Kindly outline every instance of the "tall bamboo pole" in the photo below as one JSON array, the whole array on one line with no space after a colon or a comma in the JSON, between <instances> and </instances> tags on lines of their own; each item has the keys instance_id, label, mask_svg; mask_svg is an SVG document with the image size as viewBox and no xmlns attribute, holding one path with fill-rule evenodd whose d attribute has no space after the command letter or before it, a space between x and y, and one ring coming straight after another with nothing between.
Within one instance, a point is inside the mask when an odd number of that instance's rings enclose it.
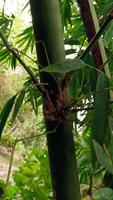
<instances>
[{"instance_id":1,"label":"tall bamboo pole","mask_svg":"<svg viewBox=\"0 0 113 200\"><path fill-rule=\"evenodd\" d=\"M66 91L60 90L54 78L48 73L41 73L40 75L42 83L43 82L49 83L45 90L45 94L43 94L43 107L46 126L46 130L49 131L56 130L51 134L47 136L47 143L49 155L50 167L52 182L54 197L55 200L80 200L80 189L79 185L77 167L75 153L73 137L72 132L71 119L69 115L66 119L65 113L63 117L61 104L65 103L67 98ZM49 63L52 64L61 61L65 60L65 55L63 39L62 34L62 28L59 9L59 0L30 0L31 11L36 44L36 46L38 61L42 66L46 67Z\"/></svg>"}]
</instances>

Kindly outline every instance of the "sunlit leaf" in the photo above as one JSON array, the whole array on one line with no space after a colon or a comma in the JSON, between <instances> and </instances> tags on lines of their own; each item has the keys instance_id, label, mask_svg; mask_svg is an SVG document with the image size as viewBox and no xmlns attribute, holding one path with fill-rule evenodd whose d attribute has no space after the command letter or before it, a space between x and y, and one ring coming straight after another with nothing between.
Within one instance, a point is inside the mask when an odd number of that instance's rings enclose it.
<instances>
[{"instance_id":1,"label":"sunlit leaf","mask_svg":"<svg viewBox=\"0 0 113 200\"><path fill-rule=\"evenodd\" d=\"M11 199L15 199L16 194L18 193L18 189L17 186L11 185L12 184L8 185L7 192L7 196Z\"/></svg>"},{"instance_id":2,"label":"sunlit leaf","mask_svg":"<svg viewBox=\"0 0 113 200\"><path fill-rule=\"evenodd\" d=\"M35 44L33 30L32 26L28 27L21 32L17 37L18 39L16 43L20 49L22 47L24 51L24 52L31 48L31 53L33 51L34 45Z\"/></svg>"}]
</instances>

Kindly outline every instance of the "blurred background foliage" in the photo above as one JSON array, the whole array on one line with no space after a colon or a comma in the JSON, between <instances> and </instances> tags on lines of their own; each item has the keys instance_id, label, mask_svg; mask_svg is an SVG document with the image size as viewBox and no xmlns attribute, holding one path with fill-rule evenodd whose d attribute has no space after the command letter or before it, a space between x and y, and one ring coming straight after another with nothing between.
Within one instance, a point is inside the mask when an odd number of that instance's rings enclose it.
<instances>
[{"instance_id":1,"label":"blurred background foliage","mask_svg":"<svg viewBox=\"0 0 113 200\"><path fill-rule=\"evenodd\" d=\"M26 73L22 68L16 59L6 48L0 37L0 110L2 110L3 106L9 98L16 94L16 100L7 122L0 142L2 147L4 145L10 148L14 145L15 139L35 136L37 134L42 134L42 136L24 140L18 143L16 147L16 152L19 152L21 163L18 168L13 174L11 181L8 185L5 195L5 199L21 199L25 200L32 199L46 200L52 199L52 196L47 154L45 133L45 129L42 111L42 102L41 95L32 84L32 82ZM112 156L113 148L112 144L113 140L110 141L109 146L100 147L96 142L94 146L98 161L94 167L92 167L91 152L90 144L91 138L91 125L93 117L93 110L79 112L73 114L73 133L75 137L79 174L82 194L83 199L88 199L88 195L93 191L93 199L98 200L113 199L113 186L108 188L104 188L104 179L107 172L113 174L112 168L113 164ZM35 48L35 44L30 13L29 2L24 1L19 4L19 9L15 9L10 12L7 8L8 2L7 0L2 2L0 9L0 28L8 40L14 47L21 57L30 68L39 80L39 74L38 74ZM76 0L59 0L63 30L66 58L74 58L80 55L82 51L86 48L88 44L84 28L77 4ZM92 97L91 92L95 92L96 84L94 69L90 68L91 69L80 69L74 73L73 78L70 82L70 94L73 104L73 97L76 99L80 97L82 98L78 102L78 107L93 103L92 102ZM105 20L106 16L113 6L112 0L95 0L94 3L100 25ZM111 57L113 49L113 21L103 35L103 39L107 55ZM113 123L112 104L110 105L109 120L109 129L112 135L113 129ZM84 61L88 64L94 66L92 56L88 55L87 59ZM112 86L113 61L111 60L109 65L111 76L110 85ZM0 179L0 187L5 188L5 182ZM83 86L87 83L87 87ZM18 1L15 2L18 6Z\"/></svg>"}]
</instances>

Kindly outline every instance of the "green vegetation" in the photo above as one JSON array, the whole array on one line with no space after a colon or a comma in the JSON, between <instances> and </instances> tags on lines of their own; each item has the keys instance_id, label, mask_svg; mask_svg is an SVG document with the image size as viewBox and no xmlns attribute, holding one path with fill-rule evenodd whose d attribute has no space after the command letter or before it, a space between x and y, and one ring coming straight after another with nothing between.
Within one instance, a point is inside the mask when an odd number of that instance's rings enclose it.
<instances>
[{"instance_id":1,"label":"green vegetation","mask_svg":"<svg viewBox=\"0 0 113 200\"><path fill-rule=\"evenodd\" d=\"M113 53L113 4L112 0L108 0L104 1L100 0L53 0L33 0L22 2L15 1L18 9L10 10L7 0L0 4L0 162L0 199L5 200L84 200L92 199L97 200L113 200L113 80ZM25 19L29 17L28 21Z\"/></svg>"}]
</instances>

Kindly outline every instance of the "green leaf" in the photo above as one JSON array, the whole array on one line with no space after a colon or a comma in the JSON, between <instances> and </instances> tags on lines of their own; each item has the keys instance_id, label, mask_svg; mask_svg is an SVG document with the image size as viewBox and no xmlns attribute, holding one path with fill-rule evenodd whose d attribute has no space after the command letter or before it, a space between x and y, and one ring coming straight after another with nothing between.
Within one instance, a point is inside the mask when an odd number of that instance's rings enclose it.
<instances>
[{"instance_id":1,"label":"green leaf","mask_svg":"<svg viewBox=\"0 0 113 200\"><path fill-rule=\"evenodd\" d=\"M95 141L94 141L93 145L94 143L94 147L96 154L98 162L109 172L113 174L113 164L109 154L109 152L106 147L107 153L106 153L100 145Z\"/></svg>"},{"instance_id":2,"label":"green leaf","mask_svg":"<svg viewBox=\"0 0 113 200\"><path fill-rule=\"evenodd\" d=\"M85 67L89 66L80 59L69 59L71 60L66 60L62 62L57 63L50 65L45 68L41 69L40 71L48 72L57 73L66 73L74 71Z\"/></svg>"},{"instance_id":3,"label":"green leaf","mask_svg":"<svg viewBox=\"0 0 113 200\"><path fill-rule=\"evenodd\" d=\"M111 134L111 138L110 142L108 146L109 151L112 162L113 162L113 134Z\"/></svg>"},{"instance_id":4,"label":"green leaf","mask_svg":"<svg viewBox=\"0 0 113 200\"><path fill-rule=\"evenodd\" d=\"M14 96L9 99L4 106L0 114L0 138L2 134L2 132L3 130L9 115L13 106L16 96L15 94Z\"/></svg>"},{"instance_id":5,"label":"green leaf","mask_svg":"<svg viewBox=\"0 0 113 200\"><path fill-rule=\"evenodd\" d=\"M7 31L9 24L11 21L12 20L7 20L6 23L3 24L1 28L2 32L5 34Z\"/></svg>"},{"instance_id":6,"label":"green leaf","mask_svg":"<svg viewBox=\"0 0 113 200\"><path fill-rule=\"evenodd\" d=\"M10 55L8 50L6 48L0 51L0 62L2 62L7 59L8 56L9 58L9 54Z\"/></svg>"},{"instance_id":7,"label":"green leaf","mask_svg":"<svg viewBox=\"0 0 113 200\"><path fill-rule=\"evenodd\" d=\"M94 191L93 192L93 199L96 200L113 200L113 190L110 188L106 188L108 187L104 188L98 189Z\"/></svg>"},{"instance_id":8,"label":"green leaf","mask_svg":"<svg viewBox=\"0 0 113 200\"><path fill-rule=\"evenodd\" d=\"M66 29L68 24L72 25L72 10L71 6L73 2L69 0L64 1L60 0L59 3L60 3L60 7L62 20L63 27L64 25Z\"/></svg>"},{"instance_id":9,"label":"green leaf","mask_svg":"<svg viewBox=\"0 0 113 200\"><path fill-rule=\"evenodd\" d=\"M21 106L23 102L25 94L25 90L22 90L18 96L16 100L13 113L12 120L14 122L18 113Z\"/></svg>"},{"instance_id":10,"label":"green leaf","mask_svg":"<svg viewBox=\"0 0 113 200\"><path fill-rule=\"evenodd\" d=\"M12 186L14 185L9 184L7 188L7 194L6 192L7 197L11 200L15 199L16 194L18 194L18 190L17 186Z\"/></svg>"},{"instance_id":11,"label":"green leaf","mask_svg":"<svg viewBox=\"0 0 113 200\"><path fill-rule=\"evenodd\" d=\"M109 86L108 84L108 80L106 76L102 73L98 76L96 87L95 102L95 106L94 115L92 121L92 127L91 125L92 131L92 139L97 140L95 141L102 145L104 143L106 143L107 136L108 124L108 115L107 117L109 105L109 91L107 90Z\"/></svg>"},{"instance_id":12,"label":"green leaf","mask_svg":"<svg viewBox=\"0 0 113 200\"><path fill-rule=\"evenodd\" d=\"M74 39L72 37L70 38L65 40L64 43L67 45L80 45L80 42L78 40Z\"/></svg>"},{"instance_id":13,"label":"green leaf","mask_svg":"<svg viewBox=\"0 0 113 200\"><path fill-rule=\"evenodd\" d=\"M16 64L17 60L15 56L12 56L11 63L12 70L13 69L17 68L16 67Z\"/></svg>"},{"instance_id":14,"label":"green leaf","mask_svg":"<svg viewBox=\"0 0 113 200\"><path fill-rule=\"evenodd\" d=\"M65 17L67 17L67 20L70 25L72 25L72 19L71 21L72 14L71 9L71 5L70 1L67 1L65 5Z\"/></svg>"},{"instance_id":15,"label":"green leaf","mask_svg":"<svg viewBox=\"0 0 113 200\"><path fill-rule=\"evenodd\" d=\"M23 174L22 175L22 171L21 173L18 172L14 174L14 181L15 181L17 186L22 186L20 187L27 185L27 184L29 180L30 179Z\"/></svg>"},{"instance_id":16,"label":"green leaf","mask_svg":"<svg viewBox=\"0 0 113 200\"><path fill-rule=\"evenodd\" d=\"M19 48L23 47L24 53L29 49L30 46L31 48L31 53L33 51L34 45L35 44L33 30L32 26L28 27L21 32L17 37L18 39L16 43L18 45L18 49Z\"/></svg>"}]
</instances>

